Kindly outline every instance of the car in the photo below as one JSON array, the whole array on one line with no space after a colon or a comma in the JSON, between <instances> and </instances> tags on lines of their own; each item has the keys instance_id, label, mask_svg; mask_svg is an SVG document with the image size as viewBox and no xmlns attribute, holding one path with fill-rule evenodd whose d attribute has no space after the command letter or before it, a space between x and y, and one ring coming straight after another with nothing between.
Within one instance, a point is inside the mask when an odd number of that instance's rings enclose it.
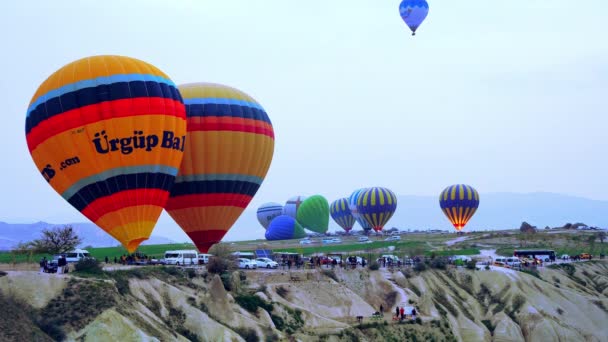
<instances>
[{"instance_id":1,"label":"car","mask_svg":"<svg viewBox=\"0 0 608 342\"><path fill-rule=\"evenodd\" d=\"M324 238L323 240L322 238L322 243L325 244L330 244L335 243L333 238Z\"/></svg>"},{"instance_id":2,"label":"car","mask_svg":"<svg viewBox=\"0 0 608 342\"><path fill-rule=\"evenodd\" d=\"M260 257L262 258L258 258L255 260L258 268L268 268L266 269L274 268L278 268L278 263L270 259L265 257Z\"/></svg>"},{"instance_id":3,"label":"car","mask_svg":"<svg viewBox=\"0 0 608 342\"><path fill-rule=\"evenodd\" d=\"M508 266L513 267L519 267L521 266L521 262L520 262L519 258L509 257L508 259L507 257L505 262Z\"/></svg>"},{"instance_id":4,"label":"car","mask_svg":"<svg viewBox=\"0 0 608 342\"><path fill-rule=\"evenodd\" d=\"M68 263L75 263L83 259L90 258L92 258L88 251L83 249L74 249L74 250L64 253L60 255L56 255L55 254L54 259L58 259L60 257L59 256L63 255Z\"/></svg>"},{"instance_id":5,"label":"car","mask_svg":"<svg viewBox=\"0 0 608 342\"><path fill-rule=\"evenodd\" d=\"M244 269L257 269L257 262L253 260L245 258L238 258L238 267Z\"/></svg>"},{"instance_id":6,"label":"car","mask_svg":"<svg viewBox=\"0 0 608 342\"><path fill-rule=\"evenodd\" d=\"M395 235L391 236L385 239L384 241L397 241L401 240L401 237L398 235Z\"/></svg>"},{"instance_id":7,"label":"car","mask_svg":"<svg viewBox=\"0 0 608 342\"><path fill-rule=\"evenodd\" d=\"M361 236L358 238L358 242L361 242L359 243L370 241L369 237L367 236Z\"/></svg>"},{"instance_id":8,"label":"car","mask_svg":"<svg viewBox=\"0 0 608 342\"><path fill-rule=\"evenodd\" d=\"M560 256L560 259L565 260L571 259L569 258L571 257L567 254L563 254Z\"/></svg>"},{"instance_id":9,"label":"car","mask_svg":"<svg viewBox=\"0 0 608 342\"><path fill-rule=\"evenodd\" d=\"M310 244L313 242L309 239L303 239L304 240L300 240L299 244L300 242L301 245Z\"/></svg>"},{"instance_id":10,"label":"car","mask_svg":"<svg viewBox=\"0 0 608 342\"><path fill-rule=\"evenodd\" d=\"M333 243L342 243L342 240L339 238L334 238L332 239Z\"/></svg>"},{"instance_id":11,"label":"car","mask_svg":"<svg viewBox=\"0 0 608 342\"><path fill-rule=\"evenodd\" d=\"M580 256L579 256L581 260L587 259L591 259L593 257L588 253L581 253Z\"/></svg>"}]
</instances>

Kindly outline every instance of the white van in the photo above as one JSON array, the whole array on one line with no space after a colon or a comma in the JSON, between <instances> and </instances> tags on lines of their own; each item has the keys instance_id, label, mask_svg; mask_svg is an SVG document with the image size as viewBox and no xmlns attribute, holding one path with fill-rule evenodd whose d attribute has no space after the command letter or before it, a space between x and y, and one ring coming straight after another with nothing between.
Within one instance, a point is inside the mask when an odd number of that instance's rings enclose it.
<instances>
[{"instance_id":1,"label":"white van","mask_svg":"<svg viewBox=\"0 0 608 342\"><path fill-rule=\"evenodd\" d=\"M209 262L209 258L213 255L211 254L198 254L198 263L201 264L208 264Z\"/></svg>"},{"instance_id":2,"label":"white van","mask_svg":"<svg viewBox=\"0 0 608 342\"><path fill-rule=\"evenodd\" d=\"M69 263L75 263L83 259L87 258L91 258L91 257L90 253L86 250L82 249L77 249L61 254L66 257L66 261ZM54 257L56 258L54 259L58 259L59 255L58 255Z\"/></svg>"},{"instance_id":3,"label":"white van","mask_svg":"<svg viewBox=\"0 0 608 342\"><path fill-rule=\"evenodd\" d=\"M191 265L198 264L198 254L196 250L174 250L172 251L166 251L164 257L165 264L172 265Z\"/></svg>"}]
</instances>

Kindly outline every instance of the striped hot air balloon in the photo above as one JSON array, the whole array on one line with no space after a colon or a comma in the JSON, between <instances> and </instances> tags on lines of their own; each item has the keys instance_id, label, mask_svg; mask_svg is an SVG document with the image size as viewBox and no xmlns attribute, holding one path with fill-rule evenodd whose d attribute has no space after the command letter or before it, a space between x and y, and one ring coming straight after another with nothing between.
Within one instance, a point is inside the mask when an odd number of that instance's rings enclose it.
<instances>
[{"instance_id":1,"label":"striped hot air balloon","mask_svg":"<svg viewBox=\"0 0 608 342\"><path fill-rule=\"evenodd\" d=\"M363 229L367 234L372 228L369 224L359 213L357 207L357 200L360 194L367 190L364 188L360 188L362 189L355 190L350 196L348 200L349 202L349 208L352 214L356 221Z\"/></svg>"},{"instance_id":2,"label":"striped hot air balloon","mask_svg":"<svg viewBox=\"0 0 608 342\"><path fill-rule=\"evenodd\" d=\"M257 218L260 224L266 229L267 229L271 221L278 216L282 215L283 210L283 206L278 203L270 202L261 205L257 210L256 215L257 213Z\"/></svg>"},{"instance_id":3,"label":"striped hot air balloon","mask_svg":"<svg viewBox=\"0 0 608 342\"><path fill-rule=\"evenodd\" d=\"M479 205L479 194L472 186L463 184L457 184L446 187L441 193L439 200L440 206L445 215L446 215L457 231L461 231L475 213Z\"/></svg>"},{"instance_id":4,"label":"striped hot air balloon","mask_svg":"<svg viewBox=\"0 0 608 342\"><path fill-rule=\"evenodd\" d=\"M367 189L360 194L357 199L357 207L359 214L376 232L381 231L385 225L390 219L396 210L397 204L397 199L394 193L390 189L379 187L373 187Z\"/></svg>"},{"instance_id":5,"label":"striped hot air balloon","mask_svg":"<svg viewBox=\"0 0 608 342\"><path fill-rule=\"evenodd\" d=\"M333 220L348 233L352 228L355 222L355 219L350 210L348 200L347 198L341 198L332 202L330 206L330 213Z\"/></svg>"},{"instance_id":6,"label":"striped hot air balloon","mask_svg":"<svg viewBox=\"0 0 608 342\"><path fill-rule=\"evenodd\" d=\"M133 252L144 240L148 239L165 205L182 159L186 129L185 109L180 94L168 76L154 66L137 59L121 56L94 56L81 59L68 64L54 73L40 85L29 105L26 122L26 140L33 160L47 182L68 202L98 226L122 243L129 252Z\"/></svg>"},{"instance_id":7,"label":"striped hot air balloon","mask_svg":"<svg viewBox=\"0 0 608 342\"><path fill-rule=\"evenodd\" d=\"M297 213L299 209L301 204L305 201L307 197L305 196L294 196L290 198L286 201L286 202L283 209L283 214L293 217L295 219L297 219Z\"/></svg>"},{"instance_id":8,"label":"striped hot air balloon","mask_svg":"<svg viewBox=\"0 0 608 342\"><path fill-rule=\"evenodd\" d=\"M258 190L264 179L270 166L274 150L274 132L270 119L260 104L244 92L224 85L208 83L193 83L179 86L186 108L188 127L184 158L170 196L166 209L169 214L187 234L201 252L206 253L211 246L220 241L246 208Z\"/></svg>"}]
</instances>

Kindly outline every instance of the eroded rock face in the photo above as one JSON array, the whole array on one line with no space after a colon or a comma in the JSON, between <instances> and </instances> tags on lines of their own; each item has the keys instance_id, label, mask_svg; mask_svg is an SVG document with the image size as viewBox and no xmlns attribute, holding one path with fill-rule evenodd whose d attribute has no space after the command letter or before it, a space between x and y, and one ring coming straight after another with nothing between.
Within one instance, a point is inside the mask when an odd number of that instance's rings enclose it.
<instances>
[{"instance_id":1,"label":"eroded rock face","mask_svg":"<svg viewBox=\"0 0 608 342\"><path fill-rule=\"evenodd\" d=\"M0 277L0 287L5 295L14 296L26 302L36 308L41 308L48 304L50 300L58 296L66 286L67 282L70 278L66 275L50 274L27 271L9 271L7 276Z\"/></svg>"},{"instance_id":2,"label":"eroded rock face","mask_svg":"<svg viewBox=\"0 0 608 342\"><path fill-rule=\"evenodd\" d=\"M165 273L130 278L128 293L109 290L115 297L113 306L87 321L87 326L77 331L68 331L68 340L173 341L186 341L194 336L204 341L242 341L255 335L260 340L286 339L293 336L302 341L315 341L322 335L331 340L348 341L356 336L360 341L373 341L416 333L416 338L453 339L461 341L604 341L608 333L608 299L604 295L608 274L608 263L578 265L575 273L568 274L560 270L542 270L540 279L530 275L509 270L472 271L464 269L452 270L429 270L406 277L399 273L366 270L348 271L336 269L334 274L302 272L301 281L293 282L286 272L260 272L258 279L255 272L249 272L247 282L241 282L240 292L226 291L219 276L210 277L206 282L199 277L190 283L188 279L169 276ZM24 272L14 272L0 278L0 289L4 295L12 294L36 307L43 307L54 297L61 296L67 282L63 278ZM395 306L404 302L417 307L421 321L413 324L392 324L391 317ZM235 302L236 296L252 296L256 296L273 307L269 311L259 308L250 312ZM385 308L387 324L358 328L355 317L364 316L364 323L371 323L370 317L381 303ZM111 280L73 279L78 282L103 283ZM45 289L36 296L30 287ZM26 324L35 325L34 319Z\"/></svg>"}]
</instances>

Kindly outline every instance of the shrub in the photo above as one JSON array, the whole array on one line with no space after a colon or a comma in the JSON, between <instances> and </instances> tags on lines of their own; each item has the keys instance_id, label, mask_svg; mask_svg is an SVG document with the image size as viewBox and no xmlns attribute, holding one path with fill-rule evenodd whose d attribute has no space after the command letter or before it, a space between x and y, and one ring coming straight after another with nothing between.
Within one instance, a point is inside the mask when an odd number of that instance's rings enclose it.
<instances>
[{"instance_id":1,"label":"shrub","mask_svg":"<svg viewBox=\"0 0 608 342\"><path fill-rule=\"evenodd\" d=\"M379 270L380 266L377 261L371 261L369 265L369 269L373 271Z\"/></svg>"},{"instance_id":2,"label":"shrub","mask_svg":"<svg viewBox=\"0 0 608 342\"><path fill-rule=\"evenodd\" d=\"M258 307L260 307L270 312L273 309L272 304L266 302L262 299L256 295L246 294L242 294L235 297L235 301L242 307L248 311L254 313L257 311Z\"/></svg>"},{"instance_id":3,"label":"shrub","mask_svg":"<svg viewBox=\"0 0 608 342\"><path fill-rule=\"evenodd\" d=\"M289 290L282 286L280 286L276 288L276 290L277 294L283 298L286 298L289 293Z\"/></svg>"},{"instance_id":4,"label":"shrub","mask_svg":"<svg viewBox=\"0 0 608 342\"><path fill-rule=\"evenodd\" d=\"M211 256L207 265L207 271L211 273L218 274L222 274L236 269L236 258L231 252L230 248L224 244L220 243L213 246L209 251L213 256Z\"/></svg>"},{"instance_id":5,"label":"shrub","mask_svg":"<svg viewBox=\"0 0 608 342\"><path fill-rule=\"evenodd\" d=\"M99 275L103 274L103 272L102 268L97 260L92 258L83 258L85 259L80 259L74 266L76 272L84 273L89 274L94 274Z\"/></svg>"},{"instance_id":6,"label":"shrub","mask_svg":"<svg viewBox=\"0 0 608 342\"><path fill-rule=\"evenodd\" d=\"M259 338L256 333L254 329L250 328L242 327L238 327L240 328L235 328L234 331L238 333L246 342L258 342Z\"/></svg>"},{"instance_id":7,"label":"shrub","mask_svg":"<svg viewBox=\"0 0 608 342\"><path fill-rule=\"evenodd\" d=\"M6 276L8 274L6 272L2 271L0 271L0 277Z\"/></svg>"},{"instance_id":8,"label":"shrub","mask_svg":"<svg viewBox=\"0 0 608 342\"><path fill-rule=\"evenodd\" d=\"M186 268L186 273L188 277L189 278L191 279L196 277L196 271L194 269L190 268L188 268L187 270Z\"/></svg>"},{"instance_id":9,"label":"shrub","mask_svg":"<svg viewBox=\"0 0 608 342\"><path fill-rule=\"evenodd\" d=\"M518 294L516 295L515 295L512 301L512 312L516 312L520 310L523 305L525 304L526 300L522 295Z\"/></svg>"},{"instance_id":10,"label":"shrub","mask_svg":"<svg viewBox=\"0 0 608 342\"><path fill-rule=\"evenodd\" d=\"M474 270L476 269L476 260L472 259L473 260L467 261L466 266L467 269Z\"/></svg>"},{"instance_id":11,"label":"shrub","mask_svg":"<svg viewBox=\"0 0 608 342\"><path fill-rule=\"evenodd\" d=\"M447 258L443 257L437 257L433 259L432 259L430 263L430 267L436 269L440 269L445 270L447 266L448 263Z\"/></svg>"},{"instance_id":12,"label":"shrub","mask_svg":"<svg viewBox=\"0 0 608 342\"><path fill-rule=\"evenodd\" d=\"M282 331L285 327L285 323L283 319L279 316L272 314L271 315L271 319L277 329Z\"/></svg>"},{"instance_id":13,"label":"shrub","mask_svg":"<svg viewBox=\"0 0 608 342\"><path fill-rule=\"evenodd\" d=\"M493 326L490 320L482 320L481 322L485 325L488 330L490 331L491 335L493 335L495 328L495 326Z\"/></svg>"},{"instance_id":14,"label":"shrub","mask_svg":"<svg viewBox=\"0 0 608 342\"><path fill-rule=\"evenodd\" d=\"M336 275L334 271L335 270L331 270L326 269L322 270L322 274L329 278L333 279L334 281L339 282L339 280ZM371 269L371 266L370 267Z\"/></svg>"},{"instance_id":15,"label":"shrub","mask_svg":"<svg viewBox=\"0 0 608 342\"><path fill-rule=\"evenodd\" d=\"M563 309L559 308L557 308L557 311L559 315L563 315L564 312Z\"/></svg>"},{"instance_id":16,"label":"shrub","mask_svg":"<svg viewBox=\"0 0 608 342\"><path fill-rule=\"evenodd\" d=\"M490 270L490 266L488 265L486 265L485 268L485 270Z\"/></svg>"},{"instance_id":17,"label":"shrub","mask_svg":"<svg viewBox=\"0 0 608 342\"><path fill-rule=\"evenodd\" d=\"M419 262L415 264L414 269L417 272L421 272L426 270L427 269L426 264L422 262Z\"/></svg>"}]
</instances>

